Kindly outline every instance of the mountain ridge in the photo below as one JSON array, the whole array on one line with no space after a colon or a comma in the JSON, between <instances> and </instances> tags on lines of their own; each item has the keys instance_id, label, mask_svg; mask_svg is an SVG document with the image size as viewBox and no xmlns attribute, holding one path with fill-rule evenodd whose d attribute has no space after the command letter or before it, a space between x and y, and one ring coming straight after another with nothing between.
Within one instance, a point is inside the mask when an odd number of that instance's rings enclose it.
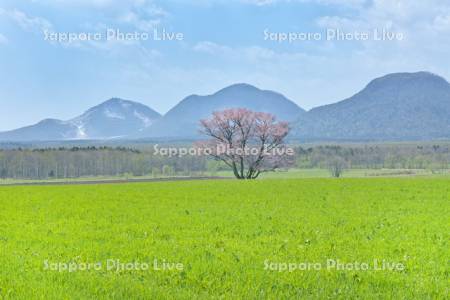
<instances>
[{"instance_id":1,"label":"mountain ridge","mask_svg":"<svg viewBox=\"0 0 450 300\"><path fill-rule=\"evenodd\" d=\"M112 98L86 110L83 114L69 120L49 119L44 119L35 124L4 132L0 132L0 140L9 141L29 141L95 139L107 139L120 137L128 135L130 131L142 130L150 125L157 119L161 117L160 114L148 107L138 102L116 98Z\"/></svg>"},{"instance_id":2,"label":"mountain ridge","mask_svg":"<svg viewBox=\"0 0 450 300\"><path fill-rule=\"evenodd\" d=\"M450 85L444 78L430 72L417 72L415 73L393 73L374 79L355 95L338 102L314 108L309 111L295 123L294 136L306 139L364 140L405 140L440 139L450 138Z\"/></svg>"},{"instance_id":3,"label":"mountain ridge","mask_svg":"<svg viewBox=\"0 0 450 300\"><path fill-rule=\"evenodd\" d=\"M228 108L242 107L257 111L264 111L276 115L279 120L290 121L292 129L290 138L304 140L337 140L361 141L372 140L405 140L450 139L450 84L444 77L428 72L407 73L390 73L374 79L361 90L349 98L330 104L313 108L306 111L280 93L274 91L261 89L246 83L237 83L223 88L209 95L189 95L183 99L163 116L147 106L138 102L116 98L112 98L88 109L83 114L66 121L55 119L45 119L35 124L10 131L0 133L0 140L11 141L97 139L125 138L130 139L152 138L187 139L198 138L199 120L210 116L212 112Z\"/></svg>"},{"instance_id":4,"label":"mountain ridge","mask_svg":"<svg viewBox=\"0 0 450 300\"><path fill-rule=\"evenodd\" d=\"M223 88L212 94L203 96L197 95L191 95L186 97L170 110L151 127L138 137L154 137L152 138L167 137L194 138L198 137L198 126L200 120L209 117L213 112L229 108L236 108L241 107L253 110L273 113L278 119L292 121L305 112L302 108L281 94L273 91L260 89L252 85L244 83L238 83Z\"/></svg>"}]
</instances>

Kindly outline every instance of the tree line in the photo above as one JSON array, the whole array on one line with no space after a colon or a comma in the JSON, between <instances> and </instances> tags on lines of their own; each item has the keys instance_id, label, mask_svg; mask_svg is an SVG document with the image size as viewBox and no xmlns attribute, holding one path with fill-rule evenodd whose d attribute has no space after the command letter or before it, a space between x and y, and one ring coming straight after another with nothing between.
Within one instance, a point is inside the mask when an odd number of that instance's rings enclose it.
<instances>
[{"instance_id":1,"label":"tree line","mask_svg":"<svg viewBox=\"0 0 450 300\"><path fill-rule=\"evenodd\" d=\"M214 175L221 171L230 171L229 167L221 162L205 156L194 156L170 157L154 154L153 145L148 144L137 147L99 147L91 146L87 147L19 148L0 150L0 178L29 179L75 178L97 176L152 176L157 177L181 175L185 176L205 174ZM294 163L284 168L316 168L329 169L335 172L346 169L427 169L435 172L450 169L450 144L443 143L439 144L388 144L366 145L328 145L292 146L295 151Z\"/></svg>"},{"instance_id":2,"label":"tree line","mask_svg":"<svg viewBox=\"0 0 450 300\"><path fill-rule=\"evenodd\" d=\"M139 176L149 175L158 176L170 176L178 174L190 175L206 168L206 162L205 158L181 157L169 158L155 155L149 150L144 151L125 147L79 147L65 148L28 149L19 149L0 150L0 178L27 179L75 178L95 176L122 176L126 175Z\"/></svg>"},{"instance_id":3,"label":"tree line","mask_svg":"<svg viewBox=\"0 0 450 300\"><path fill-rule=\"evenodd\" d=\"M434 171L445 170L450 168L450 145L446 143L438 144L387 144L363 145L321 145L304 148L301 147L297 148L297 167L302 168L328 168L330 164L335 164L336 161L340 161L344 168L351 169L428 169Z\"/></svg>"}]
</instances>

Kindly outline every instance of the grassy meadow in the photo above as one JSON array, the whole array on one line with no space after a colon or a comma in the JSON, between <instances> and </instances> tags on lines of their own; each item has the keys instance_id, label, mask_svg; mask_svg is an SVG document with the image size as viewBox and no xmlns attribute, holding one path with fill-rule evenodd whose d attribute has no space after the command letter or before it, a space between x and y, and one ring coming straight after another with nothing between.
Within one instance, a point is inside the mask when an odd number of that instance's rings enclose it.
<instances>
[{"instance_id":1,"label":"grassy meadow","mask_svg":"<svg viewBox=\"0 0 450 300\"><path fill-rule=\"evenodd\" d=\"M271 179L252 181L222 180L94 185L47 186L0 186L0 299L317 299L446 299L449 294L449 270L450 180L446 178L416 178L411 178ZM368 264L368 270L357 269L358 264ZM342 267L329 266L333 261Z\"/></svg>"}]
</instances>

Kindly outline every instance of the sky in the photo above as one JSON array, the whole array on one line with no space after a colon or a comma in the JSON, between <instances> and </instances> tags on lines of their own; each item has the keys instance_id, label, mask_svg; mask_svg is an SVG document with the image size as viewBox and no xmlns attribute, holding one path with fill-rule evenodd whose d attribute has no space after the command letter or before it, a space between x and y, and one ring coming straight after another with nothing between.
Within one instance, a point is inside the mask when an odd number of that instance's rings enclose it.
<instances>
[{"instance_id":1,"label":"sky","mask_svg":"<svg viewBox=\"0 0 450 300\"><path fill-rule=\"evenodd\" d=\"M90 108L114 96L143 103L161 113L165 113L185 97L192 94L207 95L234 83L248 83L263 89L276 90L306 109L336 102L352 96L373 79L389 73L429 71L450 79L450 0L175 0L0 0L0 132L35 123L45 118L70 119ZM69 33L72 37L71 42L65 39ZM164 31L165 40L160 40Z\"/></svg>"}]
</instances>

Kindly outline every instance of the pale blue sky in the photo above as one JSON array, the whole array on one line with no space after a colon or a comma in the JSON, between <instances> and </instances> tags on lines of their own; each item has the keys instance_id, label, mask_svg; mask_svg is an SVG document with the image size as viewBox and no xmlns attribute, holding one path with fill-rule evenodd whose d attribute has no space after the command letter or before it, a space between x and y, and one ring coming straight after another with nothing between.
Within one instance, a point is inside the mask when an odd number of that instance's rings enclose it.
<instances>
[{"instance_id":1,"label":"pale blue sky","mask_svg":"<svg viewBox=\"0 0 450 300\"><path fill-rule=\"evenodd\" d=\"M341 100L355 93L375 77L394 72L428 70L450 79L450 5L448 0L199 0L133 0L125 1L103 0L0 0L0 131L31 124L45 118L69 119L113 96L142 102L163 114L188 94L209 94L232 83L245 82L280 92L306 109ZM184 41L80 42L68 44L45 41L43 31L58 32L104 32L106 28L117 28L125 32L151 32L155 29L184 33ZM400 33L405 37L400 41L315 41L280 42L264 40L264 29L273 32L325 32L327 27L349 32L371 31L376 28Z\"/></svg>"}]
</instances>

